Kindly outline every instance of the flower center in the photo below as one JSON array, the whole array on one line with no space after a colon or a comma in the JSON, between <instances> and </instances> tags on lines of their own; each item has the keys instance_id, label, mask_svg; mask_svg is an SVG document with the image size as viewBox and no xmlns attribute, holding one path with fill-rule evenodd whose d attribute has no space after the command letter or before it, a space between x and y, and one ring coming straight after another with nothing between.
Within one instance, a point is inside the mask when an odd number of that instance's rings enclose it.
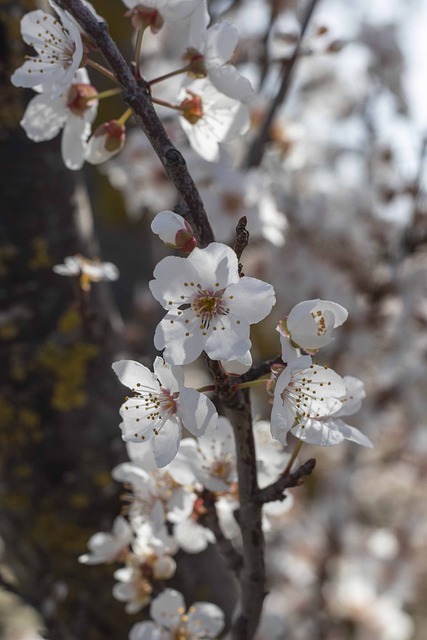
<instances>
[{"instance_id":1,"label":"flower center","mask_svg":"<svg viewBox=\"0 0 427 640\"><path fill-rule=\"evenodd\" d=\"M224 302L222 298L223 292L222 290L213 292L204 290L200 290L196 298L191 302L191 306L196 316L201 318L202 322L200 327L204 329L208 328L212 320L221 315L226 315L229 309L225 307Z\"/></svg>"},{"instance_id":2,"label":"flower center","mask_svg":"<svg viewBox=\"0 0 427 640\"><path fill-rule=\"evenodd\" d=\"M317 327L317 335L320 336L326 334L327 330L327 327L325 318L323 314L322 315L322 311L318 310L317 312L311 312L311 317L315 320Z\"/></svg>"}]
</instances>

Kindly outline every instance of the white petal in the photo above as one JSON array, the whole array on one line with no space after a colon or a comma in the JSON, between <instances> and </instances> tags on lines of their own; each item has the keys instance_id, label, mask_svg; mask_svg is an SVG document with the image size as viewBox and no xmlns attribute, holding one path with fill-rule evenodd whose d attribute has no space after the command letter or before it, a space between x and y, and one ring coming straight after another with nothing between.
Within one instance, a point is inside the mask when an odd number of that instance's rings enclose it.
<instances>
[{"instance_id":1,"label":"white petal","mask_svg":"<svg viewBox=\"0 0 427 640\"><path fill-rule=\"evenodd\" d=\"M173 628L180 620L180 614L177 610L185 610L185 604L183 596L179 592L172 589L166 588L163 592L152 601L150 608L150 616L160 625L169 629Z\"/></svg>"},{"instance_id":2,"label":"white petal","mask_svg":"<svg viewBox=\"0 0 427 640\"><path fill-rule=\"evenodd\" d=\"M80 117L71 114L66 123L63 131L61 143L61 149L62 157L67 168L71 170L78 170L83 166L86 148L86 142L91 132L91 128L90 124Z\"/></svg>"},{"instance_id":3,"label":"white petal","mask_svg":"<svg viewBox=\"0 0 427 640\"><path fill-rule=\"evenodd\" d=\"M195 248L191 253L186 260L190 263L197 273L203 288L224 289L230 284L239 282L238 265L237 257L234 251L226 245L221 243L214 242L203 249Z\"/></svg>"},{"instance_id":4,"label":"white petal","mask_svg":"<svg viewBox=\"0 0 427 640\"><path fill-rule=\"evenodd\" d=\"M183 388L178 399L178 414L184 425L193 435L200 436L214 429L217 425L218 417L215 407L208 397L193 389Z\"/></svg>"},{"instance_id":5,"label":"white petal","mask_svg":"<svg viewBox=\"0 0 427 640\"><path fill-rule=\"evenodd\" d=\"M216 540L214 535L211 530L204 527L198 523L190 519L186 519L176 524L174 528L174 535L180 547L188 553L199 553L205 549L206 549L209 543L215 543Z\"/></svg>"},{"instance_id":6,"label":"white petal","mask_svg":"<svg viewBox=\"0 0 427 640\"><path fill-rule=\"evenodd\" d=\"M191 15L190 30L188 38L189 47L196 49L199 53L203 53L206 45L206 32L210 19L210 17L207 8L207 2L204 0L199 2L196 9Z\"/></svg>"},{"instance_id":7,"label":"white petal","mask_svg":"<svg viewBox=\"0 0 427 640\"><path fill-rule=\"evenodd\" d=\"M59 132L63 126L67 118L68 110L65 103L65 100L61 97L54 99L43 94L34 97L29 103L20 124L24 129L28 137L36 142L40 141L53 139Z\"/></svg>"},{"instance_id":8,"label":"white petal","mask_svg":"<svg viewBox=\"0 0 427 640\"><path fill-rule=\"evenodd\" d=\"M195 283L198 283L198 275L188 258L184 258L175 256L168 256L159 262L156 266L153 273L155 280L150 281L149 285L151 293L160 304L166 309L171 309L173 305L181 305L187 298L193 294ZM193 286L189 285L193 282ZM180 296L184 296L183 300Z\"/></svg>"},{"instance_id":9,"label":"white petal","mask_svg":"<svg viewBox=\"0 0 427 640\"><path fill-rule=\"evenodd\" d=\"M231 98L245 103L250 101L254 96L254 90L250 82L246 77L242 76L238 70L232 65L229 64L221 66L209 68L209 78L218 91Z\"/></svg>"},{"instance_id":10,"label":"white petal","mask_svg":"<svg viewBox=\"0 0 427 640\"><path fill-rule=\"evenodd\" d=\"M276 301L274 289L271 285L255 278L247 277L242 277L238 283L229 286L226 290L224 296L227 300L228 305L232 314L246 319L251 324L259 322L269 314Z\"/></svg>"},{"instance_id":11,"label":"white petal","mask_svg":"<svg viewBox=\"0 0 427 640\"><path fill-rule=\"evenodd\" d=\"M153 443L153 450L156 463L159 468L165 467L167 465L174 459L178 449L181 438L181 428L176 421L169 420L162 428L152 441Z\"/></svg>"},{"instance_id":12,"label":"white petal","mask_svg":"<svg viewBox=\"0 0 427 640\"><path fill-rule=\"evenodd\" d=\"M226 361L222 360L221 362L221 366L225 372L229 375L235 376L239 376L247 372L251 368L253 363L252 356L249 349L244 356L237 360Z\"/></svg>"},{"instance_id":13,"label":"white petal","mask_svg":"<svg viewBox=\"0 0 427 640\"><path fill-rule=\"evenodd\" d=\"M212 27L208 29L207 36L207 42L205 54L206 65L209 67L219 65L223 65L230 60L237 46L239 34L236 26L228 21L220 21Z\"/></svg>"},{"instance_id":14,"label":"white petal","mask_svg":"<svg viewBox=\"0 0 427 640\"><path fill-rule=\"evenodd\" d=\"M112 364L113 369L122 384L130 389L135 389L136 393L140 389L147 388L157 393L161 390L159 384L153 373L145 366L135 361L129 360L121 360Z\"/></svg>"},{"instance_id":15,"label":"white petal","mask_svg":"<svg viewBox=\"0 0 427 640\"><path fill-rule=\"evenodd\" d=\"M180 230L187 230L185 219L181 216L172 211L162 211L157 214L152 221L151 226L151 230L160 237L162 241L171 245L175 245L176 235Z\"/></svg>"},{"instance_id":16,"label":"white petal","mask_svg":"<svg viewBox=\"0 0 427 640\"><path fill-rule=\"evenodd\" d=\"M155 375L159 381L162 388L173 393L178 391L184 386L184 373L182 368L178 366L169 364L159 357L156 357L153 367Z\"/></svg>"},{"instance_id":17,"label":"white petal","mask_svg":"<svg viewBox=\"0 0 427 640\"><path fill-rule=\"evenodd\" d=\"M164 358L171 363L177 365L187 364L193 362L201 353L204 347L201 331L193 333L190 326L185 325L181 320L181 316L170 312L159 324L156 329L154 337L154 344L156 348L160 350L164 349ZM195 322L195 315L193 317Z\"/></svg>"},{"instance_id":18,"label":"white petal","mask_svg":"<svg viewBox=\"0 0 427 640\"><path fill-rule=\"evenodd\" d=\"M149 621L150 622L143 622L135 624L131 629L129 636L129 640L161 640L163 633L153 622Z\"/></svg>"},{"instance_id":19,"label":"white petal","mask_svg":"<svg viewBox=\"0 0 427 640\"><path fill-rule=\"evenodd\" d=\"M220 608L212 603L204 602L196 602L188 613L188 619L187 626L190 631L194 633L194 637L201 638L216 638L223 628L224 626L224 614Z\"/></svg>"}]
</instances>

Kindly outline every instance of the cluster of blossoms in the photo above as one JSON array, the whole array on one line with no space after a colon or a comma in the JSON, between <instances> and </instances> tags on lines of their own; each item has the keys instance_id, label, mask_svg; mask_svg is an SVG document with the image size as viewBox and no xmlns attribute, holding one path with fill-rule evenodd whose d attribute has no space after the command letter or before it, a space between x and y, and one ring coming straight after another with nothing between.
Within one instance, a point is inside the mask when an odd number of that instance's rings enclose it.
<instances>
[{"instance_id":1,"label":"cluster of blossoms","mask_svg":"<svg viewBox=\"0 0 427 640\"><path fill-rule=\"evenodd\" d=\"M39 94L30 101L21 123L29 138L37 142L54 138L62 128L62 154L66 166L73 170L80 169L85 161L95 164L100 164L119 152L125 143L127 121L132 114L128 109L118 118L102 123L91 133L91 126L96 117L99 100L116 95L121 91L115 88L99 93L90 81L85 67L91 64L113 79L113 74L91 59L95 46L71 15L49 0L56 17L39 9L25 15L21 23L21 33L25 42L36 50L36 56L28 56L24 63L12 76L12 83L17 86L32 88ZM180 122L193 148L204 158L210 161L219 159L219 143L228 142L246 131L249 125L249 112L246 104L254 94L250 84L230 62L238 43L238 32L235 26L226 21L221 21L209 28L210 18L205 0L160 0L142 5L131 0L126 0L127 14L138 34L135 56L136 72L139 76L142 37L146 28L157 34L166 23L169 27L178 24L186 31L187 48L182 53L185 67L151 80L150 86L179 74L185 74L185 78L175 98L179 102L174 104L153 97L153 102L169 107L180 114ZM99 21L103 20L88 1L86 6Z\"/></svg>"},{"instance_id":2,"label":"cluster of blossoms","mask_svg":"<svg viewBox=\"0 0 427 640\"><path fill-rule=\"evenodd\" d=\"M126 602L126 611L135 612L151 603L152 622L142 623L133 628L131 637L142 638L149 633L174 633L185 623L185 637L198 637L194 620L189 614L179 617L183 597L178 593L172 597L168 590L152 601L156 581L170 579L175 571L174 555L178 549L197 554L217 540L209 518L213 509L223 536L239 550L241 544L239 526L234 515L239 509L239 484L233 428L227 419L218 415L214 404L203 392L185 385L183 365L193 363L203 352L212 360L219 361L223 372L236 376L252 366L250 326L266 317L276 302L272 286L255 278L240 275L236 253L227 246L214 242L202 249L198 248L190 225L176 213L164 211L153 220L152 229L169 246L182 249L188 257L168 256L156 266L149 289L167 312L155 331L155 345L164 355L155 359L152 371L136 361L121 360L113 364L113 370L129 392L120 410L122 437L127 444L131 460L116 467L112 477L128 486L126 519L118 518L111 534L96 534L89 542L90 553L81 557L82 563L124 562L125 566L116 571L115 598ZM253 424L259 485L261 489L274 483L293 462L283 448L289 430L303 442L328 446L348 439L368 447L372 445L367 437L341 420L341 416L355 413L364 395L363 384L355 378L342 378L330 369L313 363L307 352L314 353L333 340L332 331L346 320L347 312L339 304L312 299L297 305L279 325L283 365L273 369L271 381L256 380L251 383L265 385L274 397L271 420ZM264 505L262 525L265 532L271 531L276 518L283 516L293 504L291 498L283 494ZM206 614L205 637L217 633L217 608L206 604L210 612ZM157 607L168 598L181 605L160 621ZM184 428L194 437L182 437Z\"/></svg>"}]
</instances>

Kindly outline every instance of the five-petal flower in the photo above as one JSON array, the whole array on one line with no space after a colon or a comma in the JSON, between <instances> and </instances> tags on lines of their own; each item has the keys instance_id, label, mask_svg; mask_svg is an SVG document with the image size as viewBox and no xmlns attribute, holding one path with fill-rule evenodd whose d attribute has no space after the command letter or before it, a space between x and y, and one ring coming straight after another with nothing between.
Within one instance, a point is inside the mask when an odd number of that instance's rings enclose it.
<instances>
[{"instance_id":1,"label":"five-petal flower","mask_svg":"<svg viewBox=\"0 0 427 640\"><path fill-rule=\"evenodd\" d=\"M155 348L164 349L164 359L174 364L185 364L193 362L204 350L211 359L229 361L239 359L246 355L251 346L249 335L250 324L257 323L267 316L275 302L274 287L255 278L239 276L237 255L230 247L219 243L212 243L204 249L195 248L187 258L171 256L163 259L154 270L155 279L150 282L151 292L168 312L156 329L154 340Z\"/></svg>"}]
</instances>

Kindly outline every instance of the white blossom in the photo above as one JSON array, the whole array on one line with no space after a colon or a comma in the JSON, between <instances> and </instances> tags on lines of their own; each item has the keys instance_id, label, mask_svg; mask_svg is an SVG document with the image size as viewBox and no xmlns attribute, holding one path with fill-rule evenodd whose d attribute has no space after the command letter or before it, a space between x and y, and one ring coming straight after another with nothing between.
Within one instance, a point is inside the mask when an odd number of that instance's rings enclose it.
<instances>
[{"instance_id":1,"label":"white blossom","mask_svg":"<svg viewBox=\"0 0 427 640\"><path fill-rule=\"evenodd\" d=\"M146 367L134 361L123 360L113 364L113 369L123 385L129 387L135 395L127 398L119 411L124 421L120 424L124 441L147 442L153 438L153 450L157 465L162 468L175 457L181 437L182 426L186 427L193 435L202 435L207 431L215 428L218 417L214 405L206 396L184 386L184 376L181 368L164 362L161 358L157 357L154 363L154 374Z\"/></svg>"},{"instance_id":2,"label":"white blossom","mask_svg":"<svg viewBox=\"0 0 427 640\"><path fill-rule=\"evenodd\" d=\"M255 278L239 276L237 256L232 249L219 243L212 243L204 249L195 248L187 258L171 256L162 260L153 271L155 279L150 282L150 291L168 312L156 329L154 343L157 349L164 349L165 359L175 364L186 364L195 360L203 350L213 359L229 361L238 359L246 355L251 346L248 327L267 316L275 302L274 287Z\"/></svg>"},{"instance_id":3,"label":"white blossom","mask_svg":"<svg viewBox=\"0 0 427 640\"><path fill-rule=\"evenodd\" d=\"M335 339L332 335L334 328L342 325L347 318L348 314L347 310L339 304L333 302L316 299L302 302L293 307L287 318L281 321L278 326L278 330L284 337L289 339L294 347L297 347L309 352L315 352Z\"/></svg>"},{"instance_id":4,"label":"white blossom","mask_svg":"<svg viewBox=\"0 0 427 640\"><path fill-rule=\"evenodd\" d=\"M235 376L239 376L247 372L251 368L253 363L252 356L249 349L244 355L234 360L227 361L223 360L220 361L221 366L225 373L229 375Z\"/></svg>"},{"instance_id":5,"label":"white blossom","mask_svg":"<svg viewBox=\"0 0 427 640\"><path fill-rule=\"evenodd\" d=\"M36 142L54 139L62 128L61 152L66 167L72 170L80 169L83 165L86 148L86 144L91 132L91 124L96 116L98 103L96 89L90 85L88 75L85 69L78 69L69 88L55 98L48 94L42 93L34 97L29 103L20 124L30 139Z\"/></svg>"},{"instance_id":6,"label":"white blossom","mask_svg":"<svg viewBox=\"0 0 427 640\"><path fill-rule=\"evenodd\" d=\"M202 1L191 17L189 39L189 45L183 57L190 66L190 75L197 77L208 77L213 86L220 92L233 99L246 102L253 98L254 92L249 80L242 76L236 68L230 63L238 43L238 28L227 21L220 21L211 28L207 28L210 20L205 1Z\"/></svg>"},{"instance_id":7,"label":"white blossom","mask_svg":"<svg viewBox=\"0 0 427 640\"><path fill-rule=\"evenodd\" d=\"M58 264L53 267L53 271L60 275L71 277L79 276L81 288L88 291L91 282L108 281L113 281L117 280L119 276L119 272L117 268L113 263L107 262L102 262L98 259L89 259L79 254L78 255L66 257L63 264Z\"/></svg>"},{"instance_id":8,"label":"white blossom","mask_svg":"<svg viewBox=\"0 0 427 640\"><path fill-rule=\"evenodd\" d=\"M129 545L133 537L132 529L123 517L119 516L114 520L113 528L111 533L98 532L91 537L88 542L89 553L80 556L78 560L82 563L92 565L104 563L108 563L121 560L127 554Z\"/></svg>"},{"instance_id":9,"label":"white blossom","mask_svg":"<svg viewBox=\"0 0 427 640\"><path fill-rule=\"evenodd\" d=\"M226 143L232 141L238 136L246 132L249 126L249 112L247 106L219 92L207 78L197 79L190 83L185 83L179 97L181 110L180 123L186 134L193 149L203 158L208 161L213 162L219 160L219 143Z\"/></svg>"},{"instance_id":10,"label":"white blossom","mask_svg":"<svg viewBox=\"0 0 427 640\"><path fill-rule=\"evenodd\" d=\"M282 371L276 383L271 420L271 432L273 437L278 439L282 444L286 444L286 434L290 431L302 441L323 446L331 446L339 443L347 439L363 446L372 447L370 440L357 429L346 424L339 419L340 411L347 401L347 389L343 379L336 373L327 367L314 364L309 356L303 356L295 359Z\"/></svg>"},{"instance_id":11,"label":"white blossom","mask_svg":"<svg viewBox=\"0 0 427 640\"><path fill-rule=\"evenodd\" d=\"M178 21L188 18L195 9L200 0L123 0L124 4L130 10L128 14L132 15L134 27L138 29L150 26L151 32L156 33L161 30L165 22L173 24Z\"/></svg>"},{"instance_id":12,"label":"white blossom","mask_svg":"<svg viewBox=\"0 0 427 640\"><path fill-rule=\"evenodd\" d=\"M217 638L224 625L224 614L216 605L206 602L196 602L186 611L184 599L180 592L170 589L166 589L153 600L150 607L150 615L154 622L144 622L134 625L129 636L130 640L174 640L181 638L188 640L206 640Z\"/></svg>"},{"instance_id":13,"label":"white blossom","mask_svg":"<svg viewBox=\"0 0 427 640\"><path fill-rule=\"evenodd\" d=\"M81 63L83 55L83 48L82 39L78 28L67 12L63 11L52 2L50 2L60 19L40 10L33 11L24 15L21 21L21 32L24 42L36 50L37 55L33 57L28 57L21 67L16 70L10 79L13 85L20 87L29 87L33 88L40 86L55 97L69 87L77 70Z\"/></svg>"}]
</instances>

